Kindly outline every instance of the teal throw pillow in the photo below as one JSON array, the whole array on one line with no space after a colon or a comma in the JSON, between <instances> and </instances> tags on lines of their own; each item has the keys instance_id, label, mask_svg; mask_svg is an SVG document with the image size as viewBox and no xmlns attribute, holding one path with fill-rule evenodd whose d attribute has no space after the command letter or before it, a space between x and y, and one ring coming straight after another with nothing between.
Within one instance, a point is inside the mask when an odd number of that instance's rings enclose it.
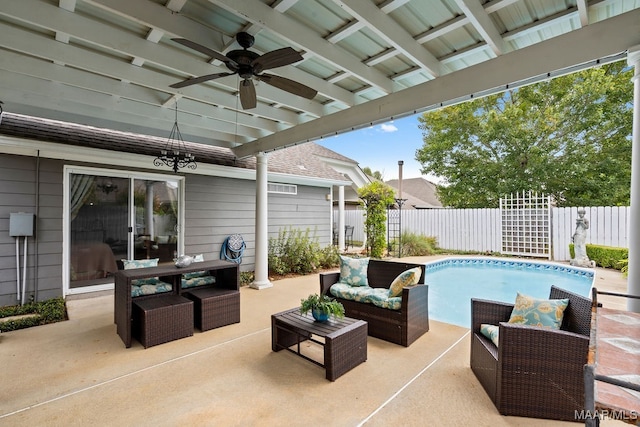
<instances>
[{"instance_id":1,"label":"teal throw pillow","mask_svg":"<svg viewBox=\"0 0 640 427\"><path fill-rule=\"evenodd\" d=\"M485 336L491 340L496 346L498 346L499 340L499 327L495 325L485 324L481 324L480 330L481 334Z\"/></svg>"},{"instance_id":2,"label":"teal throw pillow","mask_svg":"<svg viewBox=\"0 0 640 427\"><path fill-rule=\"evenodd\" d=\"M340 282L353 286L368 286L367 274L368 266L370 258L353 258L342 256L340 256Z\"/></svg>"},{"instance_id":3,"label":"teal throw pillow","mask_svg":"<svg viewBox=\"0 0 640 427\"><path fill-rule=\"evenodd\" d=\"M392 282L389 289L388 294L389 297L396 297L401 295L404 287L408 286L412 286L418 284L423 270L419 267L414 267L416 268L409 269L399 274Z\"/></svg>"},{"instance_id":4,"label":"teal throw pillow","mask_svg":"<svg viewBox=\"0 0 640 427\"><path fill-rule=\"evenodd\" d=\"M569 299L558 299L544 300L517 293L515 304L508 323L514 323L535 326L548 327L554 329L560 329L562 322L565 310L569 303Z\"/></svg>"}]
</instances>

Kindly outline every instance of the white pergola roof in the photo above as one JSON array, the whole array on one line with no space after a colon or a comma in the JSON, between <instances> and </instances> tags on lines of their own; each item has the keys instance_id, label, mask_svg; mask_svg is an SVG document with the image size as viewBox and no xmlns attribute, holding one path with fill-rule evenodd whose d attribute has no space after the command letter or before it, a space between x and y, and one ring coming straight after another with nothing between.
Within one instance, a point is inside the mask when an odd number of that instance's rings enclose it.
<instances>
[{"instance_id":1,"label":"white pergola roof","mask_svg":"<svg viewBox=\"0 0 640 427\"><path fill-rule=\"evenodd\" d=\"M164 137L168 135L174 121L174 104L178 101L180 127L185 140L232 148L238 158L351 130L484 95L608 61L626 58L626 49L640 44L640 0L248 0L0 0L0 98L6 111ZM318 95L310 101L257 81L257 108L243 111L237 97L238 77L231 76L176 90L168 86L189 77L228 71L222 63L175 43L171 38L185 38L222 53L239 48L233 37L242 30L256 36L252 49L260 54L289 45L303 53L304 61L269 71L317 89Z\"/></svg>"}]
</instances>

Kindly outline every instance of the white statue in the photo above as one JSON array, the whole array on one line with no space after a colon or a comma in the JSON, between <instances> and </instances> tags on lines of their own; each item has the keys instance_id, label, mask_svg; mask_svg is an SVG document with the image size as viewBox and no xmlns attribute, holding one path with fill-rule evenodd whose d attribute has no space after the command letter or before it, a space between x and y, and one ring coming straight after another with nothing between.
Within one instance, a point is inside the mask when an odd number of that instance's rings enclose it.
<instances>
[{"instance_id":1,"label":"white statue","mask_svg":"<svg viewBox=\"0 0 640 427\"><path fill-rule=\"evenodd\" d=\"M582 207L578 211L578 217L576 220L576 229L572 239L574 246L575 257L570 261L570 265L582 267L594 267L595 263L588 258L586 251L586 231L589 227L589 221L584 216L586 212Z\"/></svg>"}]
</instances>

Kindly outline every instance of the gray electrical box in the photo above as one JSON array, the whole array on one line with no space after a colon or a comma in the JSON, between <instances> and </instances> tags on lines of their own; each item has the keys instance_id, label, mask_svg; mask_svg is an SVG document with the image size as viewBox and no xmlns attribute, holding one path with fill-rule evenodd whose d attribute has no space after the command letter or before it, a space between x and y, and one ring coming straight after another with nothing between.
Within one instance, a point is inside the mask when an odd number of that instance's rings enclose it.
<instances>
[{"instance_id":1,"label":"gray electrical box","mask_svg":"<svg viewBox=\"0 0 640 427\"><path fill-rule=\"evenodd\" d=\"M10 213L10 221L9 228L10 236L14 237L21 236L33 236L34 230L35 218L35 214L31 213L25 213L21 212L19 213Z\"/></svg>"}]
</instances>

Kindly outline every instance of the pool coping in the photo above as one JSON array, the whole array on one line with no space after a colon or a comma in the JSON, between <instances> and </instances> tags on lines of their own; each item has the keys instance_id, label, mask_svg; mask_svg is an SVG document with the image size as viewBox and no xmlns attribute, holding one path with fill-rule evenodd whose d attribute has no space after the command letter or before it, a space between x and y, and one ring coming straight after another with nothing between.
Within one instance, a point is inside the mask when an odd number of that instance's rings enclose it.
<instances>
[{"instance_id":1,"label":"pool coping","mask_svg":"<svg viewBox=\"0 0 640 427\"><path fill-rule=\"evenodd\" d=\"M594 269L585 268L554 263L553 261L533 261L515 260L503 258L469 257L457 257L455 258L447 258L427 263L425 263L425 272L434 271L446 266L457 265L461 266L470 265L488 265L508 268L521 267L546 271L557 271L592 278L592 286L595 279L596 273Z\"/></svg>"}]
</instances>

